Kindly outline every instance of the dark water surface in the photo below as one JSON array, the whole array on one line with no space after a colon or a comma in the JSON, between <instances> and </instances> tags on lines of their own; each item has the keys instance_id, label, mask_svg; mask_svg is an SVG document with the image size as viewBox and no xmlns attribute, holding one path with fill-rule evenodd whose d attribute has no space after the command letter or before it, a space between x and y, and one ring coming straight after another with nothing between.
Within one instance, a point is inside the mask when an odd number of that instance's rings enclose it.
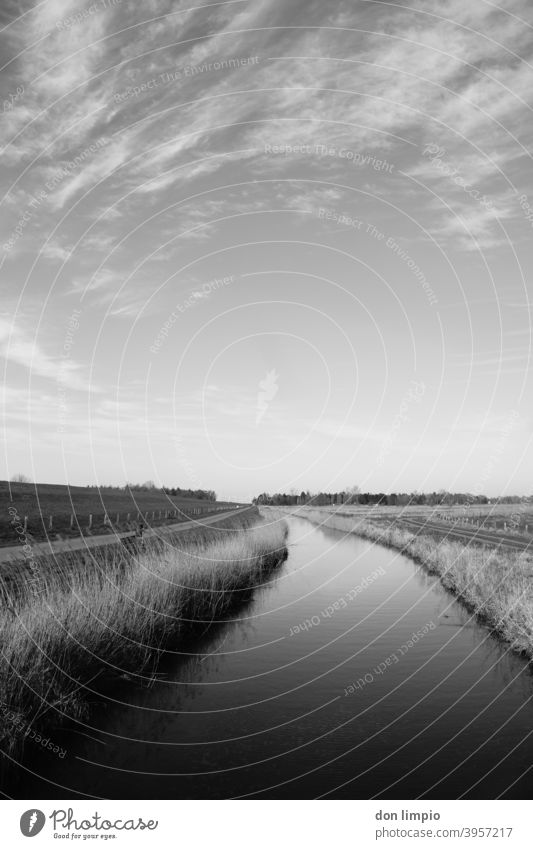
<instances>
[{"instance_id":1,"label":"dark water surface","mask_svg":"<svg viewBox=\"0 0 533 849\"><path fill-rule=\"evenodd\" d=\"M533 681L527 664L494 639L430 576L398 553L335 531L320 529L301 519L290 519L289 558L235 621L221 624L177 654L166 656L151 686L128 681L113 691L114 701L95 705L82 733L51 729L50 738L68 751L63 760L28 743L24 765L3 775L4 791L16 798L226 798L230 797L275 798L418 798L526 798L531 795L530 765L533 752Z\"/></svg>"}]
</instances>

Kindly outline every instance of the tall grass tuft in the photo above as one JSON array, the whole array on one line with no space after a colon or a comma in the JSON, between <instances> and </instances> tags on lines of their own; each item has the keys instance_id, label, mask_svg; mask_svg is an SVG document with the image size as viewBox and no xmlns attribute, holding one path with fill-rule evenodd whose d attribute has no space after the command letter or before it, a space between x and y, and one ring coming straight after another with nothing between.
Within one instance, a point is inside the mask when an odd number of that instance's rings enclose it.
<instances>
[{"instance_id":1,"label":"tall grass tuft","mask_svg":"<svg viewBox=\"0 0 533 849\"><path fill-rule=\"evenodd\" d=\"M286 556L286 523L281 521L269 525L261 524L229 533L202 547L192 545L180 550L155 541L125 564L124 557L116 550L105 552L105 568L75 570L75 560L66 574L54 579L53 570L49 571L40 593L18 594L9 607L4 606L0 615L0 685L4 711L15 717L0 730L2 742L13 747L30 727L41 728L63 716L78 718L87 714L87 695L93 688L101 692L123 673L143 674L156 663L158 655L165 649L178 647L181 639L197 626L204 630L212 623L222 619L266 580L271 572Z\"/></svg>"}]
</instances>

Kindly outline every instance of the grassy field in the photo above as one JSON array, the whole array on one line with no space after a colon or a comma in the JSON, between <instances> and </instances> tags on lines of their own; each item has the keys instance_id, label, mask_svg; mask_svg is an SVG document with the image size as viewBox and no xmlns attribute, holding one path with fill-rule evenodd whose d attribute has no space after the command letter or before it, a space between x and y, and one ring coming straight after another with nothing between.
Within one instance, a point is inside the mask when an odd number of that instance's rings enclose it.
<instances>
[{"instance_id":1,"label":"grassy field","mask_svg":"<svg viewBox=\"0 0 533 849\"><path fill-rule=\"evenodd\" d=\"M354 516L380 522L397 521L401 516L425 519L446 519L493 531L503 531L533 537L533 508L531 503L525 502L519 504L456 505L440 507L424 505L396 506L337 505L317 508L321 511L339 516Z\"/></svg>"},{"instance_id":2,"label":"grassy field","mask_svg":"<svg viewBox=\"0 0 533 849\"><path fill-rule=\"evenodd\" d=\"M377 521L362 515L336 515L329 509L285 508L285 515L294 512L316 524L360 536L397 550L421 564L430 572L438 575L444 586L452 591L488 626L511 645L514 650L533 658L533 553L501 552L489 546L469 545L448 540L439 542L425 534L416 534L393 524ZM283 510L283 508L262 508L261 512L269 510Z\"/></svg>"},{"instance_id":3,"label":"grassy field","mask_svg":"<svg viewBox=\"0 0 533 849\"><path fill-rule=\"evenodd\" d=\"M101 553L102 560L92 569L82 568L72 559L61 568L44 569L38 581L24 584L0 610L0 686L3 721L0 733L4 749L19 745L31 731L44 729L62 718L83 718L87 711L87 697L102 693L127 672L146 680L162 652L175 648L196 628L205 629L224 618L252 595L255 587L261 586L286 555L286 527L283 522L267 525L250 515L235 517L233 528L210 530L208 539L192 539L184 546L176 547L156 540L127 561L112 545Z\"/></svg>"},{"instance_id":4,"label":"grassy field","mask_svg":"<svg viewBox=\"0 0 533 849\"><path fill-rule=\"evenodd\" d=\"M0 483L0 545L16 544L17 536L12 526L10 508L15 509L20 522L27 516L27 531L34 540L67 538L73 536L105 533L113 528L123 531L133 528L140 512L149 525L156 526L209 514L216 509L231 508L235 503L216 502L200 499L187 499L166 495L162 490L128 491L121 489L91 489L84 487L69 487L65 485L12 483L4 481ZM105 523L105 515L109 521Z\"/></svg>"}]
</instances>

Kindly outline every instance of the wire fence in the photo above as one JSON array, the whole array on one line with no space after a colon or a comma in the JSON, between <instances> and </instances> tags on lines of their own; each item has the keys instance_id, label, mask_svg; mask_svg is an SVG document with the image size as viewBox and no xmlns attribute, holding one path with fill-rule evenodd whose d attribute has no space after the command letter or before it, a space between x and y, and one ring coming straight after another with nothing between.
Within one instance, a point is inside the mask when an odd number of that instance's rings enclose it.
<instances>
[{"instance_id":1,"label":"wire fence","mask_svg":"<svg viewBox=\"0 0 533 849\"><path fill-rule=\"evenodd\" d=\"M243 506L235 504L220 505L141 511L115 511L87 513L65 513L24 515L19 518L24 532L35 538L45 538L58 535L73 536L134 529L141 523L150 526L194 520ZM9 524L6 523L5 533L0 533L3 543L8 543L11 536Z\"/></svg>"}]
</instances>

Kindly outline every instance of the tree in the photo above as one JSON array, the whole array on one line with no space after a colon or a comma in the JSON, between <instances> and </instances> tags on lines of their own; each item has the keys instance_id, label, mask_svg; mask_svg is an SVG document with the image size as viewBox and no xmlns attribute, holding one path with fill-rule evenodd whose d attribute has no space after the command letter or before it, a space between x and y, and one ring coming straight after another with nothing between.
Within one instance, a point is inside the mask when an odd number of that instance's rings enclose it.
<instances>
[{"instance_id":1,"label":"tree","mask_svg":"<svg viewBox=\"0 0 533 849\"><path fill-rule=\"evenodd\" d=\"M31 479L25 475L21 473L17 473L19 474L15 474L11 479L11 482L16 483L32 483Z\"/></svg>"},{"instance_id":2,"label":"tree","mask_svg":"<svg viewBox=\"0 0 533 849\"><path fill-rule=\"evenodd\" d=\"M359 496L361 493L360 488L356 485L350 486L352 487L347 487L346 491L348 495L346 501L347 504L354 504L359 502Z\"/></svg>"}]
</instances>

